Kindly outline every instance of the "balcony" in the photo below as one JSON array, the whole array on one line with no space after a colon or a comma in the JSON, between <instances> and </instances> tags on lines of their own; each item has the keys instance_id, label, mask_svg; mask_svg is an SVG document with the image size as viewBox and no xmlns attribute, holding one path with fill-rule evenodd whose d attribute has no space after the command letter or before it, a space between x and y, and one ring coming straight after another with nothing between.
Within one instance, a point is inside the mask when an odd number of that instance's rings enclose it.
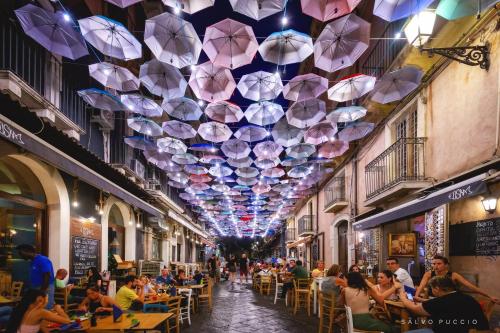
<instances>
[{"instance_id":1,"label":"balcony","mask_svg":"<svg viewBox=\"0 0 500 333\"><path fill-rule=\"evenodd\" d=\"M324 213L333 213L338 211L342 209L348 205L348 201L346 200L345 189L345 177L334 177L324 189L325 195Z\"/></svg>"},{"instance_id":2,"label":"balcony","mask_svg":"<svg viewBox=\"0 0 500 333\"><path fill-rule=\"evenodd\" d=\"M299 237L303 237L309 235L313 235L316 233L316 229L314 224L315 216L313 215L305 215L298 219L298 235Z\"/></svg>"},{"instance_id":3,"label":"balcony","mask_svg":"<svg viewBox=\"0 0 500 333\"><path fill-rule=\"evenodd\" d=\"M375 205L389 200L402 194L430 186L431 184L426 178L424 167L424 146L425 138L401 138L392 145L372 161L365 167L366 199L365 204L370 205Z\"/></svg>"},{"instance_id":4,"label":"balcony","mask_svg":"<svg viewBox=\"0 0 500 333\"><path fill-rule=\"evenodd\" d=\"M287 228L285 232L285 242L288 243L293 243L295 240L295 228Z\"/></svg>"}]
</instances>

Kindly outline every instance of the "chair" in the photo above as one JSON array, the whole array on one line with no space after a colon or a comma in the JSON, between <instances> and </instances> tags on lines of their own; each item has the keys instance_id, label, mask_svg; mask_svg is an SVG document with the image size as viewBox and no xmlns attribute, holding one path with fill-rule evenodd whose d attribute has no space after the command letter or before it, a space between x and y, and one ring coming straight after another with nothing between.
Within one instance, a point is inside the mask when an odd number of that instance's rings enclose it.
<instances>
[{"instance_id":1,"label":"chair","mask_svg":"<svg viewBox=\"0 0 500 333\"><path fill-rule=\"evenodd\" d=\"M282 282L278 282L278 274L275 273L274 275L275 285L275 294L274 303L275 305L278 298L278 294L281 292L280 288L283 288L283 284Z\"/></svg>"},{"instance_id":2,"label":"chair","mask_svg":"<svg viewBox=\"0 0 500 333\"><path fill-rule=\"evenodd\" d=\"M260 283L260 277L257 273L253 273L252 278L252 288L257 289L259 289Z\"/></svg>"},{"instance_id":3,"label":"chair","mask_svg":"<svg viewBox=\"0 0 500 333\"><path fill-rule=\"evenodd\" d=\"M212 290L213 284L212 279L209 279L207 285L203 288L201 290L200 295L199 293L198 297L199 307L203 304L207 304L210 311L212 308Z\"/></svg>"},{"instance_id":4,"label":"chair","mask_svg":"<svg viewBox=\"0 0 500 333\"><path fill-rule=\"evenodd\" d=\"M10 295L12 298L16 298L21 297L21 294L23 287L24 282L18 281L14 281L11 286Z\"/></svg>"},{"instance_id":5,"label":"chair","mask_svg":"<svg viewBox=\"0 0 500 333\"><path fill-rule=\"evenodd\" d=\"M268 296L270 293L271 285L272 281L272 277L270 276L262 275L261 277L260 275L260 280L259 291L262 296L264 291Z\"/></svg>"},{"instance_id":6,"label":"chair","mask_svg":"<svg viewBox=\"0 0 500 333\"><path fill-rule=\"evenodd\" d=\"M384 332L376 331L368 331L356 329L354 329L353 324L353 320L351 307L345 306L346 317L347 323L347 333L382 333Z\"/></svg>"},{"instance_id":7,"label":"chair","mask_svg":"<svg viewBox=\"0 0 500 333\"><path fill-rule=\"evenodd\" d=\"M178 296L173 296L168 298L169 299L165 302L169 309L167 313L172 313L172 315L167 321L167 332L170 333L171 329L175 328L176 333L180 333L180 323L179 325L180 317L180 309L181 301L182 297ZM173 324L170 323L173 321Z\"/></svg>"},{"instance_id":8,"label":"chair","mask_svg":"<svg viewBox=\"0 0 500 333\"><path fill-rule=\"evenodd\" d=\"M179 293L187 298L187 304L186 304L180 308L180 321L182 324L184 319L188 319L187 320L190 326L191 322L190 318L192 302L192 300L191 302L193 290L189 289L185 288L187 289L178 289Z\"/></svg>"},{"instance_id":9,"label":"chair","mask_svg":"<svg viewBox=\"0 0 500 333\"><path fill-rule=\"evenodd\" d=\"M320 291L319 294L319 313L320 317L319 324L319 333L322 333L324 327L328 327L328 333L333 333L333 328L335 309L335 294L330 294L324 293Z\"/></svg>"},{"instance_id":10,"label":"chair","mask_svg":"<svg viewBox=\"0 0 500 333\"><path fill-rule=\"evenodd\" d=\"M78 303L69 303L68 299L69 295L69 293L68 288L64 287L66 288L56 288L54 294L54 299L55 303L61 305L63 308L65 312L75 309L78 307Z\"/></svg>"},{"instance_id":11,"label":"chair","mask_svg":"<svg viewBox=\"0 0 500 333\"><path fill-rule=\"evenodd\" d=\"M297 311L301 306L301 304L307 307L307 311L309 316L311 315L310 311L311 295L311 291L310 287L312 282L311 279L306 278L304 279L293 279L294 287L294 296L295 300L294 309L294 315Z\"/></svg>"},{"instance_id":12,"label":"chair","mask_svg":"<svg viewBox=\"0 0 500 333\"><path fill-rule=\"evenodd\" d=\"M491 300L481 300L483 301L479 301L479 303L484 314L488 321L490 321L491 316L495 305L495 302Z\"/></svg>"}]
</instances>

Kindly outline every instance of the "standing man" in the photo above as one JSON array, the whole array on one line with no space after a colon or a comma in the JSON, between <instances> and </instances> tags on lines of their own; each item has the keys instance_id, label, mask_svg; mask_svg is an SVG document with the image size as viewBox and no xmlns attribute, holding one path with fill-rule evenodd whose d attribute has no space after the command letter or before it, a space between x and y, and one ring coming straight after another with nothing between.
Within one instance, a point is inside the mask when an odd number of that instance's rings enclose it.
<instances>
[{"instance_id":1,"label":"standing man","mask_svg":"<svg viewBox=\"0 0 500 333\"><path fill-rule=\"evenodd\" d=\"M243 253L241 258L240 259L240 283L242 283L242 277L245 276L245 283L249 282L248 281L248 279L249 263L245 253Z\"/></svg>"},{"instance_id":2,"label":"standing man","mask_svg":"<svg viewBox=\"0 0 500 333\"><path fill-rule=\"evenodd\" d=\"M26 244L22 244L16 247L22 259L31 261L31 270L30 274L31 284L31 288L38 289L48 294L48 302L46 306L47 309L52 309L54 305L54 300L55 282L53 266L49 258L40 254L37 254L35 249L32 245Z\"/></svg>"},{"instance_id":3,"label":"standing man","mask_svg":"<svg viewBox=\"0 0 500 333\"><path fill-rule=\"evenodd\" d=\"M411 277L408 272L404 269L400 267L398 259L394 257L390 257L386 259L386 263L388 268L396 277L399 282L408 287L415 289L414 284Z\"/></svg>"},{"instance_id":4,"label":"standing man","mask_svg":"<svg viewBox=\"0 0 500 333\"><path fill-rule=\"evenodd\" d=\"M217 259L215 254L212 254L207 263L208 268L209 272L209 276L215 280L216 276L217 264Z\"/></svg>"}]
</instances>

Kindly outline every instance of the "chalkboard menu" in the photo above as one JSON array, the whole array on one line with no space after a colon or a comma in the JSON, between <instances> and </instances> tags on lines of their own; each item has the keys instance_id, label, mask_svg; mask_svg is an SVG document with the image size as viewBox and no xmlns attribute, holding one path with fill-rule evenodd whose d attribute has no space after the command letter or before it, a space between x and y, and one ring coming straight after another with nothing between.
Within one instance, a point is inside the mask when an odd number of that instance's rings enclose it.
<instances>
[{"instance_id":1,"label":"chalkboard menu","mask_svg":"<svg viewBox=\"0 0 500 333\"><path fill-rule=\"evenodd\" d=\"M450 256L495 256L500 255L500 218L491 219L452 225L450 227Z\"/></svg>"},{"instance_id":2,"label":"chalkboard menu","mask_svg":"<svg viewBox=\"0 0 500 333\"><path fill-rule=\"evenodd\" d=\"M75 219L71 221L71 226L70 230L71 236L71 266L70 275L74 277L80 277L85 276L89 267L97 267L100 271L100 257L101 226L98 224L86 222L81 222Z\"/></svg>"}]
</instances>

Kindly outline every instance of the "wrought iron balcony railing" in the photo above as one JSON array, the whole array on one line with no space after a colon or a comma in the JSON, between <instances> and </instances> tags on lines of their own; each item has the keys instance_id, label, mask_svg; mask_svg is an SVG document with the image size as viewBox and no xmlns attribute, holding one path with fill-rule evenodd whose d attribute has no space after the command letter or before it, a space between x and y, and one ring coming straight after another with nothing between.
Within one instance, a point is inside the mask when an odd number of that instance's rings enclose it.
<instances>
[{"instance_id":1,"label":"wrought iron balcony railing","mask_svg":"<svg viewBox=\"0 0 500 333\"><path fill-rule=\"evenodd\" d=\"M285 232L285 242L289 243L290 242L294 242L295 240L295 228L287 228Z\"/></svg>"},{"instance_id":2,"label":"wrought iron balcony railing","mask_svg":"<svg viewBox=\"0 0 500 333\"><path fill-rule=\"evenodd\" d=\"M326 186L324 190L325 194L325 198L324 209L327 210L334 205L338 203L343 203L347 201L346 199L345 182L345 177L336 177L332 178L330 182Z\"/></svg>"},{"instance_id":3,"label":"wrought iron balcony railing","mask_svg":"<svg viewBox=\"0 0 500 333\"><path fill-rule=\"evenodd\" d=\"M314 215L305 215L298 219L298 236L301 236L310 234L314 234L316 233L316 229L314 223Z\"/></svg>"}]
</instances>

